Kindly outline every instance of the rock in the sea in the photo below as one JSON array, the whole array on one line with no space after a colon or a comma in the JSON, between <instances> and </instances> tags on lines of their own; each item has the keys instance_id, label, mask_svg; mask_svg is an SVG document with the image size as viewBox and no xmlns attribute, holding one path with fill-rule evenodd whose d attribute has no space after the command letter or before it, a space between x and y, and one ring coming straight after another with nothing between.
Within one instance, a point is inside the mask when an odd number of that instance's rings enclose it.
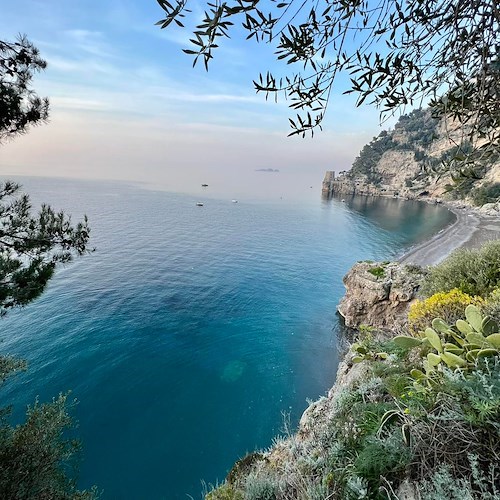
<instances>
[{"instance_id":1,"label":"rock in the sea","mask_svg":"<svg viewBox=\"0 0 500 500\"><path fill-rule=\"evenodd\" d=\"M343 318L347 327L354 328L364 325L382 329L391 329L396 325L400 325L405 322L407 310L410 303L414 298L424 275L424 271L416 266L409 266L395 262L387 263L359 262L350 269L343 279L347 292L338 305L338 311Z\"/></svg>"}]
</instances>

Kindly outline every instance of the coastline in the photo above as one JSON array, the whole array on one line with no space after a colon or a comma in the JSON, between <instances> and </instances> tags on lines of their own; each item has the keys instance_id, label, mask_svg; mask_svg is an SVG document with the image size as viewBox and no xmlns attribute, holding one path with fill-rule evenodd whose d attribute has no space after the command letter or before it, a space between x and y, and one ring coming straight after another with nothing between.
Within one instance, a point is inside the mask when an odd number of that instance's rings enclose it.
<instances>
[{"instance_id":1,"label":"coastline","mask_svg":"<svg viewBox=\"0 0 500 500\"><path fill-rule=\"evenodd\" d=\"M456 215L456 221L443 229L428 240L421 243L412 248L396 260L403 264L415 264L423 267L437 264L446 258L450 253L459 248L477 248L486 242L500 238L500 218L498 217L484 215L477 210L462 204L448 202L443 205Z\"/></svg>"},{"instance_id":2,"label":"coastline","mask_svg":"<svg viewBox=\"0 0 500 500\"><path fill-rule=\"evenodd\" d=\"M216 490L221 495L206 496L211 500L226 498L227 493L242 492L249 480L256 483L273 480L280 481L284 479L286 484L308 485L304 476L304 464L310 464L310 457L327 457L327 445L332 437L332 426L340 421L344 425L341 429L342 435L351 429L342 419L338 419L341 405L347 401L346 394L358 392L362 381L367 390L369 402L373 402L375 384L370 386L365 382L374 380L367 363L352 362L356 354L350 349L340 357L334 384L324 396L309 404L303 413L295 432L282 439L276 441L265 451L252 453L237 461L229 473L225 483ZM417 264L423 267L437 264L458 248L475 248L481 246L485 241L500 239L500 216L483 213L477 209L458 202L443 202L443 208L447 208L456 216L455 220L429 239L420 243L395 260L402 264ZM380 263L359 262L350 280L352 286L350 292L345 276L346 294L350 293L353 298L352 313L358 315L371 308L373 313L370 319L366 316L358 323L372 326L371 319L385 315L385 309L393 313L395 305L406 307L413 296L414 284L410 283L408 288L401 287L401 281L409 277L407 273L395 288L387 290L386 283L373 275L363 276L370 264L377 267ZM417 487L406 478L393 493L396 498L419 499ZM386 329L385 335L401 334L400 325L396 325L395 318L386 316L387 320L379 331ZM390 262L387 266L393 266L387 274L393 278L393 268L404 268ZM333 482L331 474L324 477ZM388 357L387 363L392 363Z\"/></svg>"}]
</instances>

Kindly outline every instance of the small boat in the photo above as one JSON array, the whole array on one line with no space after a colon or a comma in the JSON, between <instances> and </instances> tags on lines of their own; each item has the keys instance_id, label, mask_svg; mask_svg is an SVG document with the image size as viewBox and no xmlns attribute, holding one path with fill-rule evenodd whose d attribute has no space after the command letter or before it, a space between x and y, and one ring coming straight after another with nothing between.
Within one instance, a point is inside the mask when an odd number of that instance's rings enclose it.
<instances>
[{"instance_id":1,"label":"small boat","mask_svg":"<svg viewBox=\"0 0 500 500\"><path fill-rule=\"evenodd\" d=\"M208 187L208 184L203 184L200 186L204 187Z\"/></svg>"},{"instance_id":2,"label":"small boat","mask_svg":"<svg viewBox=\"0 0 500 500\"><path fill-rule=\"evenodd\" d=\"M238 203L238 200L234 199L233 198L232 203Z\"/></svg>"},{"instance_id":3,"label":"small boat","mask_svg":"<svg viewBox=\"0 0 500 500\"><path fill-rule=\"evenodd\" d=\"M200 206L200 207L205 205L201 202L197 202L196 205L196 206Z\"/></svg>"}]
</instances>

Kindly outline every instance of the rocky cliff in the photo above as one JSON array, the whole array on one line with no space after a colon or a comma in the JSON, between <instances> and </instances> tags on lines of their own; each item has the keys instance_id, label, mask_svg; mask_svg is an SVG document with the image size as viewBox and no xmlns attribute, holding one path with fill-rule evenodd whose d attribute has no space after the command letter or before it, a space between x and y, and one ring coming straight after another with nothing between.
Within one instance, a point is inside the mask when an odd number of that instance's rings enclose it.
<instances>
[{"instance_id":1,"label":"rocky cliff","mask_svg":"<svg viewBox=\"0 0 500 500\"><path fill-rule=\"evenodd\" d=\"M404 322L409 304L415 297L425 272L416 266L403 265L395 262L389 263L359 262L353 266L345 276L343 280L346 289L346 293L338 305L338 312L343 317L346 326L352 328L359 328L362 324L380 329L393 329Z\"/></svg>"},{"instance_id":2,"label":"rocky cliff","mask_svg":"<svg viewBox=\"0 0 500 500\"><path fill-rule=\"evenodd\" d=\"M429 110L417 110L406 116L402 116L392 131L383 131L361 150L350 171L340 172L331 185L330 193L342 196L353 194L398 197L409 199L460 199L471 205L482 205L486 203L496 203L500 195L500 154L482 155L474 150L478 145L478 141L473 145L462 129L455 125L433 118ZM468 157L467 163L458 163L458 159Z\"/></svg>"}]
</instances>

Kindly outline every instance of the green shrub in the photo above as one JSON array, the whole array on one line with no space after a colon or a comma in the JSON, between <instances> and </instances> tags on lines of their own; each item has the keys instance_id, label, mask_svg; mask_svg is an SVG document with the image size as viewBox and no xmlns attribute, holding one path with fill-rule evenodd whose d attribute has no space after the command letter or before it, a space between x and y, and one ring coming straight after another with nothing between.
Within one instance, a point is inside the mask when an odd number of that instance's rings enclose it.
<instances>
[{"instance_id":1,"label":"green shrub","mask_svg":"<svg viewBox=\"0 0 500 500\"><path fill-rule=\"evenodd\" d=\"M421 500L495 500L499 498L500 492L496 487L500 482L500 475L497 467L493 467L485 473L479 466L479 462L477 456L469 454L468 460L471 473L468 478L455 478L449 466L441 465L431 476L420 481L417 486L419 491Z\"/></svg>"},{"instance_id":2,"label":"green shrub","mask_svg":"<svg viewBox=\"0 0 500 500\"><path fill-rule=\"evenodd\" d=\"M385 386L387 390L390 395L396 398L400 398L407 393L408 389L411 385L411 380L407 377L402 377L400 373L388 375L385 381Z\"/></svg>"},{"instance_id":3,"label":"green shrub","mask_svg":"<svg viewBox=\"0 0 500 500\"><path fill-rule=\"evenodd\" d=\"M353 464L355 473L368 481L371 498L377 498L375 493L381 484L378 475L396 484L402 472L410 475L411 480L418 482L422 497L430 500L455 499L454 488L460 486L464 492L463 498L482 499L499 498L500 478L497 449L500 432L500 339L497 326L491 319L482 315L477 307L470 305L465 310L465 320L459 320L453 328L440 319L436 319L420 338L398 336L391 342L407 346L406 357L388 361L368 361L388 393L392 395L393 402L386 401L387 412L378 420L378 430L374 433L376 419L363 411L361 402L354 405L352 411L358 427L369 426L357 441L350 443L351 450L356 450L356 458ZM366 396L362 397L367 408L373 407ZM412 368L420 360L423 371ZM384 396L379 393L378 404L383 406ZM408 373L415 379L412 385L407 378ZM436 472L437 466L444 466L443 471ZM474 460L474 456L482 457L480 461Z\"/></svg>"},{"instance_id":4,"label":"green shrub","mask_svg":"<svg viewBox=\"0 0 500 500\"><path fill-rule=\"evenodd\" d=\"M452 483L465 485L462 491L471 493L471 497L478 500L498 498L499 476L497 452L499 438L498 425L494 426L489 423L472 422L468 413L470 408L468 399L462 399L463 392L449 394L446 386L437 390L435 403L429 408L426 414L419 418L411 427L413 460L415 467L410 470L412 478L420 481L428 479L441 466L446 467L450 474L450 479L441 483L441 490L447 491L446 485ZM436 499L456 498L440 491L439 483L435 483L423 498ZM480 463L470 458L474 456L482 457ZM429 495L433 491L438 492L433 496Z\"/></svg>"},{"instance_id":5,"label":"green shrub","mask_svg":"<svg viewBox=\"0 0 500 500\"><path fill-rule=\"evenodd\" d=\"M367 440L366 444L361 450L354 463L354 467L356 474L365 479L372 487L373 491L377 491L379 485L382 477L389 478L399 473L405 469L410 459L410 450L404 443L401 437L401 433L394 433L388 438L383 439L375 436Z\"/></svg>"},{"instance_id":6,"label":"green shrub","mask_svg":"<svg viewBox=\"0 0 500 500\"><path fill-rule=\"evenodd\" d=\"M264 458L262 453L256 452L252 452L237 461L233 466L229 472L226 478L226 482L230 484L236 483L239 477L247 475L252 469L255 464Z\"/></svg>"},{"instance_id":7,"label":"green shrub","mask_svg":"<svg viewBox=\"0 0 500 500\"><path fill-rule=\"evenodd\" d=\"M471 193L473 201L476 206L481 206L487 203L497 202L500 197L500 183L487 183L482 186L473 190Z\"/></svg>"},{"instance_id":8,"label":"green shrub","mask_svg":"<svg viewBox=\"0 0 500 500\"><path fill-rule=\"evenodd\" d=\"M460 249L454 252L440 264L430 269L429 273L425 278L421 287L420 292L423 297L428 297L439 292L446 292L456 288L467 294L487 297L492 291L500 286L500 240L487 243L480 250L472 250Z\"/></svg>"},{"instance_id":9,"label":"green shrub","mask_svg":"<svg viewBox=\"0 0 500 500\"><path fill-rule=\"evenodd\" d=\"M276 500L276 487L277 485L275 480L269 476L263 473L254 472L248 475L245 482L244 495L244 500Z\"/></svg>"},{"instance_id":10,"label":"green shrub","mask_svg":"<svg viewBox=\"0 0 500 500\"><path fill-rule=\"evenodd\" d=\"M368 272L374 276L378 278L383 278L385 275L385 271L383 267L376 267L374 268L368 269Z\"/></svg>"},{"instance_id":11,"label":"green shrub","mask_svg":"<svg viewBox=\"0 0 500 500\"><path fill-rule=\"evenodd\" d=\"M500 361L496 358L490 359L485 359L478 369L470 373L466 373L459 371L453 372L447 369L444 373L444 381L442 389L448 393L455 396L459 399L464 410L463 413L465 419L473 425L495 428L500 418ZM500 434L498 428L496 434Z\"/></svg>"},{"instance_id":12,"label":"green shrub","mask_svg":"<svg viewBox=\"0 0 500 500\"><path fill-rule=\"evenodd\" d=\"M244 500L243 494L233 486L227 483L213 487L212 487L211 491L206 493L205 500Z\"/></svg>"},{"instance_id":13,"label":"green shrub","mask_svg":"<svg viewBox=\"0 0 500 500\"><path fill-rule=\"evenodd\" d=\"M344 492L344 497L348 500L355 500L366 499L370 498L369 486L367 481L365 479L358 476L352 476L347 479L346 486Z\"/></svg>"},{"instance_id":14,"label":"green shrub","mask_svg":"<svg viewBox=\"0 0 500 500\"><path fill-rule=\"evenodd\" d=\"M366 401L368 402L361 403L357 406L354 406L352 410L358 413L359 417L358 418L359 422L358 425L362 435L375 435L379 429L381 420L383 416L388 410L393 408L393 404L386 402L377 402L373 403Z\"/></svg>"},{"instance_id":15,"label":"green shrub","mask_svg":"<svg viewBox=\"0 0 500 500\"><path fill-rule=\"evenodd\" d=\"M70 479L66 474L77 466L73 459L81 447L77 441L68 439L67 432L74 424L68 412L72 406L67 400L67 395L61 395L50 403L41 404L37 402L28 408L26 422L14 427L8 423L9 409L1 409L0 414L0 499L18 499L91 500L99 497L95 488L84 491L78 491L74 480Z\"/></svg>"},{"instance_id":16,"label":"green shrub","mask_svg":"<svg viewBox=\"0 0 500 500\"><path fill-rule=\"evenodd\" d=\"M430 389L440 382L442 371L445 367L464 370L477 370L480 363L484 358L494 358L500 355L500 340L499 325L489 317L483 316L475 305L468 305L465 309L466 320L460 319L456 321L455 325L451 326L438 317L432 321L432 328L428 327L418 337L408 336L395 336L393 342L399 345L406 346L411 349L419 347L422 360L422 367L425 373L419 369L411 369L410 374L418 383L427 384Z\"/></svg>"},{"instance_id":17,"label":"green shrub","mask_svg":"<svg viewBox=\"0 0 500 500\"><path fill-rule=\"evenodd\" d=\"M462 479L458 479L450 473L449 467L441 466L432 475L429 479L422 480L418 485L418 489L422 500L474 500L474 498L468 484Z\"/></svg>"},{"instance_id":18,"label":"green shrub","mask_svg":"<svg viewBox=\"0 0 500 500\"><path fill-rule=\"evenodd\" d=\"M328 485L329 481L325 479L325 484L314 484L307 486L305 493L305 497L309 500L323 500L328 497L330 493Z\"/></svg>"}]
</instances>

